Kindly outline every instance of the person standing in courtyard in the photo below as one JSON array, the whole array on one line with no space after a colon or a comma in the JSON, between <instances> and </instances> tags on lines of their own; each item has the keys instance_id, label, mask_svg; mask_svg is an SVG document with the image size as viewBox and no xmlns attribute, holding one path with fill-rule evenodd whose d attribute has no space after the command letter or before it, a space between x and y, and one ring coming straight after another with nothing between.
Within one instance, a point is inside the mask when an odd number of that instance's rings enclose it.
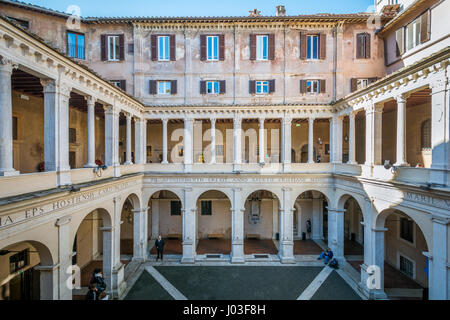
<instances>
[{"instance_id":1,"label":"person standing in courtyard","mask_svg":"<svg viewBox=\"0 0 450 320\"><path fill-rule=\"evenodd\" d=\"M155 246L157 251L157 258L156 260L157 262L160 256L162 261L163 260L163 256L164 244L165 246L164 240L160 234L155 242Z\"/></svg>"}]
</instances>

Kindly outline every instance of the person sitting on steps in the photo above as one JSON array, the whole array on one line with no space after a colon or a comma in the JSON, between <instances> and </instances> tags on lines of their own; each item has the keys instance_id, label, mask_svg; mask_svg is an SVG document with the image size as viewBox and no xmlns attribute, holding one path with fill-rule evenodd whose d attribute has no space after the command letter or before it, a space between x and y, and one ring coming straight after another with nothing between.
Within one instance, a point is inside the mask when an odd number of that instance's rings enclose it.
<instances>
[{"instance_id":1,"label":"person sitting on steps","mask_svg":"<svg viewBox=\"0 0 450 320\"><path fill-rule=\"evenodd\" d=\"M333 257L333 253L330 248L327 248L326 251L322 252L319 257L318 260L324 259L324 263L327 264Z\"/></svg>"}]
</instances>

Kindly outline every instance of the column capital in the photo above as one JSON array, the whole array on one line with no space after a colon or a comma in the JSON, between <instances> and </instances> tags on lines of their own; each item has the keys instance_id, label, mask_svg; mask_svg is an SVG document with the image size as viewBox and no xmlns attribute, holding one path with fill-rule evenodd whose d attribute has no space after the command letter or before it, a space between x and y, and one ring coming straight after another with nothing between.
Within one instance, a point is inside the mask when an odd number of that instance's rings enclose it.
<instances>
[{"instance_id":1,"label":"column capital","mask_svg":"<svg viewBox=\"0 0 450 320\"><path fill-rule=\"evenodd\" d=\"M432 215L432 219L431 217L433 223L437 223L442 225L446 225L450 224L450 218L434 215Z\"/></svg>"},{"instance_id":2,"label":"column capital","mask_svg":"<svg viewBox=\"0 0 450 320\"><path fill-rule=\"evenodd\" d=\"M446 79L444 74L441 75L443 76L434 78L430 83L429 86L431 90L431 95L444 91L447 89L448 89L448 80Z\"/></svg>"},{"instance_id":3,"label":"column capital","mask_svg":"<svg viewBox=\"0 0 450 320\"><path fill-rule=\"evenodd\" d=\"M95 106L96 101L97 99L95 97L91 96L85 96L84 98L87 102L88 107L91 106Z\"/></svg>"},{"instance_id":4,"label":"column capital","mask_svg":"<svg viewBox=\"0 0 450 320\"><path fill-rule=\"evenodd\" d=\"M283 117L282 119L282 123L286 125L291 125L293 120L292 117L288 116L289 117Z\"/></svg>"},{"instance_id":5,"label":"column capital","mask_svg":"<svg viewBox=\"0 0 450 320\"><path fill-rule=\"evenodd\" d=\"M355 119L356 115L358 112L359 111L352 110L348 115L350 119Z\"/></svg>"},{"instance_id":6,"label":"column capital","mask_svg":"<svg viewBox=\"0 0 450 320\"><path fill-rule=\"evenodd\" d=\"M68 98L70 98L70 94L72 90L72 87L65 83L59 83L59 85L57 86L59 93L60 94L66 96Z\"/></svg>"},{"instance_id":7,"label":"column capital","mask_svg":"<svg viewBox=\"0 0 450 320\"><path fill-rule=\"evenodd\" d=\"M389 230L386 228L372 228L370 229L374 232L385 232Z\"/></svg>"},{"instance_id":8,"label":"column capital","mask_svg":"<svg viewBox=\"0 0 450 320\"><path fill-rule=\"evenodd\" d=\"M52 79L40 79L40 82L43 88L43 92L46 93L55 93L56 91L56 81Z\"/></svg>"},{"instance_id":9,"label":"column capital","mask_svg":"<svg viewBox=\"0 0 450 320\"><path fill-rule=\"evenodd\" d=\"M104 105L103 108L105 112L105 113L118 115L120 113L120 109L119 108L112 105Z\"/></svg>"},{"instance_id":10,"label":"column capital","mask_svg":"<svg viewBox=\"0 0 450 320\"><path fill-rule=\"evenodd\" d=\"M365 108L364 108L366 113L379 113L383 112L384 106L382 103L376 103L376 104L371 102L367 106L366 104Z\"/></svg>"},{"instance_id":11,"label":"column capital","mask_svg":"<svg viewBox=\"0 0 450 320\"><path fill-rule=\"evenodd\" d=\"M235 117L233 120L234 125L237 126L241 126L242 124L242 120L244 120L240 117Z\"/></svg>"},{"instance_id":12,"label":"column capital","mask_svg":"<svg viewBox=\"0 0 450 320\"><path fill-rule=\"evenodd\" d=\"M265 121L265 117L259 117L258 119L260 126L263 126Z\"/></svg>"},{"instance_id":13,"label":"column capital","mask_svg":"<svg viewBox=\"0 0 450 320\"><path fill-rule=\"evenodd\" d=\"M190 117L186 117L183 119L185 124L190 124L194 122L194 118Z\"/></svg>"},{"instance_id":14,"label":"column capital","mask_svg":"<svg viewBox=\"0 0 450 320\"><path fill-rule=\"evenodd\" d=\"M314 123L314 121L317 119L314 117L310 117L309 116L308 121L309 124Z\"/></svg>"},{"instance_id":15,"label":"column capital","mask_svg":"<svg viewBox=\"0 0 450 320\"><path fill-rule=\"evenodd\" d=\"M338 209L327 207L328 212L329 212L343 213L343 214L347 211L344 209Z\"/></svg>"},{"instance_id":16,"label":"column capital","mask_svg":"<svg viewBox=\"0 0 450 320\"><path fill-rule=\"evenodd\" d=\"M125 111L121 112L124 114L128 121L129 118L131 120L132 115L131 114L131 113Z\"/></svg>"},{"instance_id":17,"label":"column capital","mask_svg":"<svg viewBox=\"0 0 450 320\"><path fill-rule=\"evenodd\" d=\"M13 70L18 68L18 65L13 62L12 60L7 58L3 56L0 56L0 71L5 72L12 73Z\"/></svg>"},{"instance_id":18,"label":"column capital","mask_svg":"<svg viewBox=\"0 0 450 320\"><path fill-rule=\"evenodd\" d=\"M161 120L164 125L168 125L167 124L169 120L168 118L162 118Z\"/></svg>"},{"instance_id":19,"label":"column capital","mask_svg":"<svg viewBox=\"0 0 450 320\"><path fill-rule=\"evenodd\" d=\"M408 98L410 97L411 93L402 93L400 94L399 94L395 96L394 95L394 99L398 102L396 103L406 103Z\"/></svg>"},{"instance_id":20,"label":"column capital","mask_svg":"<svg viewBox=\"0 0 450 320\"><path fill-rule=\"evenodd\" d=\"M45 272L52 272L58 269L60 265L60 263L56 263L58 264L47 266L41 266L39 265L34 267L33 269L38 271Z\"/></svg>"},{"instance_id":21,"label":"column capital","mask_svg":"<svg viewBox=\"0 0 450 320\"><path fill-rule=\"evenodd\" d=\"M66 216L58 219L57 220L55 224L56 226L60 227L67 224L71 222L71 218L73 218L69 215L70 216Z\"/></svg>"}]
</instances>

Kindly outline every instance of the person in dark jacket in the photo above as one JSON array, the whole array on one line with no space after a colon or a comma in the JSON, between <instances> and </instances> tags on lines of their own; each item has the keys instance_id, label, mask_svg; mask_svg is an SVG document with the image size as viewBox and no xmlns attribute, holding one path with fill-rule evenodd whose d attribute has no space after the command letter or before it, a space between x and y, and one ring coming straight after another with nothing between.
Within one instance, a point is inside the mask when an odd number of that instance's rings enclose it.
<instances>
[{"instance_id":1,"label":"person in dark jacket","mask_svg":"<svg viewBox=\"0 0 450 320\"><path fill-rule=\"evenodd\" d=\"M99 293L97 288L97 284L96 283L92 283L89 287L89 290L86 296L86 300L98 300L99 297Z\"/></svg>"},{"instance_id":2,"label":"person in dark jacket","mask_svg":"<svg viewBox=\"0 0 450 320\"><path fill-rule=\"evenodd\" d=\"M327 264L332 259L334 254L333 253L330 248L327 248L326 251L322 252L318 259L319 260L324 259L324 263Z\"/></svg>"},{"instance_id":3,"label":"person in dark jacket","mask_svg":"<svg viewBox=\"0 0 450 320\"><path fill-rule=\"evenodd\" d=\"M91 277L90 284L96 284L97 289L99 294L104 291L106 290L106 284L105 280L103 276L100 268L95 268Z\"/></svg>"},{"instance_id":4,"label":"person in dark jacket","mask_svg":"<svg viewBox=\"0 0 450 320\"><path fill-rule=\"evenodd\" d=\"M163 240L161 235L159 235L157 240L155 242L155 246L157 250L157 258L156 260L157 262L160 256L162 261L163 260L163 256L164 244L165 246L164 240Z\"/></svg>"}]
</instances>

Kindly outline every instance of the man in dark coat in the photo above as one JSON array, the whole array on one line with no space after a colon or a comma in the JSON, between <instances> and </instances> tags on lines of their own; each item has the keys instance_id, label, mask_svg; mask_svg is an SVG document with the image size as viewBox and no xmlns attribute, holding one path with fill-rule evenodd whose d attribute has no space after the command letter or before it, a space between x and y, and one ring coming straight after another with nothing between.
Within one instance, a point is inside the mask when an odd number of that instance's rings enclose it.
<instances>
[{"instance_id":1,"label":"man in dark coat","mask_svg":"<svg viewBox=\"0 0 450 320\"><path fill-rule=\"evenodd\" d=\"M97 288L97 284L94 282L89 286L89 290L86 296L86 300L98 300L99 296L99 293Z\"/></svg>"},{"instance_id":2,"label":"man in dark coat","mask_svg":"<svg viewBox=\"0 0 450 320\"><path fill-rule=\"evenodd\" d=\"M160 256L162 261L163 260L163 256L164 244L165 246L164 240L163 240L161 235L159 235L157 240L155 242L155 246L157 250L157 258L156 260L157 262Z\"/></svg>"}]
</instances>

